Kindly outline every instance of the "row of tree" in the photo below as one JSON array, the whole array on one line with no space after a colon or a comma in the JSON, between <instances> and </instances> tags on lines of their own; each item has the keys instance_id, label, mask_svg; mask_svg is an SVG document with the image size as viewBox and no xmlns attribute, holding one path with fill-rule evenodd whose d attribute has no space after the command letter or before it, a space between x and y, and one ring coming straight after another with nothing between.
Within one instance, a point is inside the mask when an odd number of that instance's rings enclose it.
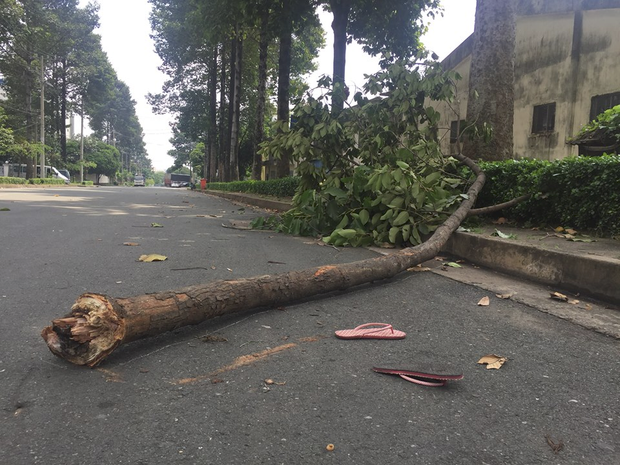
<instances>
[{"instance_id":1,"label":"row of tree","mask_svg":"<svg viewBox=\"0 0 620 465\"><path fill-rule=\"evenodd\" d=\"M0 102L0 111L4 113L0 123L8 137L3 139L4 146L0 148L0 160L27 164L27 177L34 177L38 155L44 149L47 161L75 172L80 170L80 164L99 174L114 175L113 166L131 171L148 171L152 168L145 149L142 128L136 115L135 103L126 84L119 79L101 46L100 36L94 32L98 24L98 5L94 3L80 9L77 0L0 0L0 75L4 97ZM67 128L71 115L78 115L87 119L92 131L91 140L78 150L67 137ZM87 162L80 162L81 152Z\"/></svg>"},{"instance_id":2,"label":"row of tree","mask_svg":"<svg viewBox=\"0 0 620 465\"><path fill-rule=\"evenodd\" d=\"M373 0L180 0L173 2L165 0L148 0L152 5L151 21L156 50L163 62L162 69L169 77L160 94L148 96L156 112L176 115L172 154L178 166L189 164L199 168L208 180L233 181L248 173L254 179L260 179L263 162L259 147L266 138L289 126L291 104L309 88L302 78L315 69L314 61L324 43L324 34L318 15L319 9L325 9L333 15L334 50L333 71L329 84L333 89L331 107L334 113L342 111L348 96L345 80L346 47L353 39L361 44L367 53L382 56L381 65L386 67L398 59L408 59L421 51L419 37L424 28L421 18L424 13L433 15L439 5L439 0L394 0L389 2ZM287 154L283 151L277 159L266 161L276 165L275 174L279 177L289 175L290 165Z\"/></svg>"}]
</instances>

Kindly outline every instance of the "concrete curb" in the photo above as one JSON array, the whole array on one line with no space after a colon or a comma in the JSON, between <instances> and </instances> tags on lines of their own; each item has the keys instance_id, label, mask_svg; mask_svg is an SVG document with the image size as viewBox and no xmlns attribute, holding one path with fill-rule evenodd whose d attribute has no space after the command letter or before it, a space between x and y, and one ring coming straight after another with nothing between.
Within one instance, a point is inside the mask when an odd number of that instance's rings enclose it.
<instances>
[{"instance_id":1,"label":"concrete curb","mask_svg":"<svg viewBox=\"0 0 620 465\"><path fill-rule=\"evenodd\" d=\"M471 233L455 232L444 247L444 251L478 265L540 283L579 293L620 305L620 262L591 255L586 256L542 249L530 244L515 243L491 237L485 237Z\"/></svg>"},{"instance_id":2,"label":"concrete curb","mask_svg":"<svg viewBox=\"0 0 620 465\"><path fill-rule=\"evenodd\" d=\"M553 286L557 289L575 292L614 304L620 304L620 261L598 256L578 254L546 250L535 246L472 233L455 232L443 248L443 252L463 259L474 264L541 284ZM289 202L272 200L246 194L207 190L205 193L215 195L246 204L278 211L286 211L291 207Z\"/></svg>"},{"instance_id":3,"label":"concrete curb","mask_svg":"<svg viewBox=\"0 0 620 465\"><path fill-rule=\"evenodd\" d=\"M229 199L230 200L237 201L246 204L253 205L257 207L267 209L279 211L285 211L291 208L290 202L276 200L240 193L210 190L203 191L203 193Z\"/></svg>"}]
</instances>

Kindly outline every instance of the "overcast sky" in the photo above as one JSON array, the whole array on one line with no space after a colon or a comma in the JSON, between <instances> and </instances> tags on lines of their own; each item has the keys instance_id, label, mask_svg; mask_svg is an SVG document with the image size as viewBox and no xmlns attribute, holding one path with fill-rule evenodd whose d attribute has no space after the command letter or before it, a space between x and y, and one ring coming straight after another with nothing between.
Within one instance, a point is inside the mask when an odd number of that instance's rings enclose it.
<instances>
[{"instance_id":1,"label":"overcast sky","mask_svg":"<svg viewBox=\"0 0 620 465\"><path fill-rule=\"evenodd\" d=\"M97 31L102 37L102 46L120 79L129 86L133 98L137 103L136 111L144 132L144 138L148 154L155 169L163 171L172 165L173 159L166 154L172 148L168 141L171 136L170 123L173 119L168 115L154 115L145 97L147 93L159 93L166 77L157 70L160 61L154 50L153 43L149 36L150 26L148 18L150 6L147 0L100 0L100 27ZM430 23L429 32L423 37L423 41L428 49L436 52L441 60L473 32L475 8L476 0L441 0L445 10L444 16L436 19ZM377 71L376 60L363 54L359 48L352 44L347 49L346 81L350 88L360 87L363 83L363 74L369 74ZM331 74L332 58L332 41L329 15L325 15L324 27L328 32L327 43L319 59L319 69L311 78L310 84L316 81L316 76ZM87 0L82 0L81 5L86 4Z\"/></svg>"}]
</instances>

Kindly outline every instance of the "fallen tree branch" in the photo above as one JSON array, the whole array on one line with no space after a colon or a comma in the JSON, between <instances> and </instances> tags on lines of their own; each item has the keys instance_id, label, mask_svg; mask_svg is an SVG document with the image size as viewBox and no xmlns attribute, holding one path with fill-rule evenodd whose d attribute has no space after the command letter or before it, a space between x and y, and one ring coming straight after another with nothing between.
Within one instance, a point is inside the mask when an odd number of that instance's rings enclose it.
<instances>
[{"instance_id":1,"label":"fallen tree branch","mask_svg":"<svg viewBox=\"0 0 620 465\"><path fill-rule=\"evenodd\" d=\"M502 210L503 209L511 207L531 198L531 194L527 194L522 196L515 198L509 201L498 204L480 208L472 209L468 212L467 216L474 216L487 214Z\"/></svg>"},{"instance_id":2,"label":"fallen tree branch","mask_svg":"<svg viewBox=\"0 0 620 465\"><path fill-rule=\"evenodd\" d=\"M169 331L183 326L197 324L215 317L264 306L277 306L316 295L350 288L375 281L391 278L405 270L434 257L468 214L485 182L485 175L472 160L460 154L454 156L476 173L476 179L468 191L468 196L455 211L434 233L427 241L417 246L404 249L395 254L344 264L323 266L304 270L244 279L219 281L175 290L126 298L117 298L95 293L85 293L78 298L67 316L53 320L51 325L43 329L42 335L52 353L75 364L93 367L100 363L121 344Z\"/></svg>"}]
</instances>

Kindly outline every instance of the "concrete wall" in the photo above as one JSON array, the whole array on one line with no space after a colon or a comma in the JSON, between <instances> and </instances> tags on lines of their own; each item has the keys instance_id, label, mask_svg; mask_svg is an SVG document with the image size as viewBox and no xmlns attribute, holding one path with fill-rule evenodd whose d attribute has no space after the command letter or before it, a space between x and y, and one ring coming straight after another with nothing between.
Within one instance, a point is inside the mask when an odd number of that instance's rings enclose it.
<instances>
[{"instance_id":1,"label":"concrete wall","mask_svg":"<svg viewBox=\"0 0 620 465\"><path fill-rule=\"evenodd\" d=\"M566 144L567 138L576 134L582 126L589 121L591 101L593 96L620 91L620 0L582 0L564 1L520 0L518 10L515 61L514 156L554 160L577 154L577 147ZM451 122L458 119L457 113L465 120L469 82L469 70L473 40L469 38L444 60L444 66L458 72L464 78L457 84L457 98L450 106L441 104L437 108L442 114L440 135L444 152L451 153L455 148L450 146L449 130ZM532 134L533 106L556 102L555 129L542 134Z\"/></svg>"}]
</instances>

